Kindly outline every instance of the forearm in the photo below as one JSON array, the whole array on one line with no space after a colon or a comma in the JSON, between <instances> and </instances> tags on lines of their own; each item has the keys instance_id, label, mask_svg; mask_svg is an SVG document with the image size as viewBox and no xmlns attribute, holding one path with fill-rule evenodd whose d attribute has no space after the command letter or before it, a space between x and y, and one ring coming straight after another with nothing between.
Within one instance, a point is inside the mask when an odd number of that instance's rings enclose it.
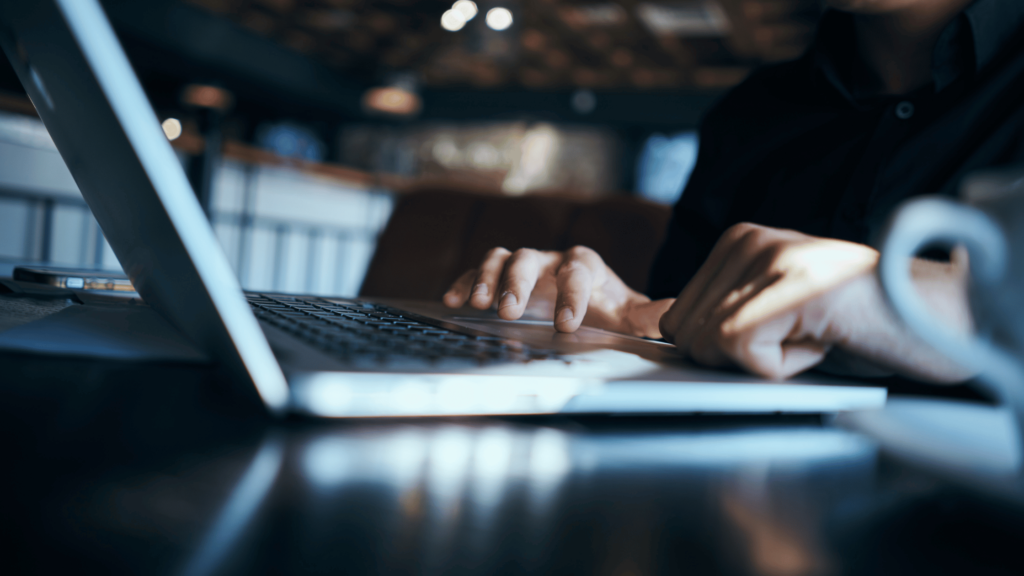
<instances>
[{"instance_id":1,"label":"forearm","mask_svg":"<svg viewBox=\"0 0 1024 576\"><path fill-rule=\"evenodd\" d=\"M843 309L839 315L846 318L847 326L839 330L841 336L836 344L837 360L847 356L847 365L861 369L863 375L869 375L871 365L893 373L920 380L938 383L953 383L968 379L973 375L926 344L916 334L912 333L892 311L886 300L876 275L868 274L856 279L846 288L847 299L838 303ZM921 299L940 321L957 331L968 332L974 328L968 304L963 266L915 259L912 265L912 274ZM858 364L858 358L867 362Z\"/></svg>"}]
</instances>

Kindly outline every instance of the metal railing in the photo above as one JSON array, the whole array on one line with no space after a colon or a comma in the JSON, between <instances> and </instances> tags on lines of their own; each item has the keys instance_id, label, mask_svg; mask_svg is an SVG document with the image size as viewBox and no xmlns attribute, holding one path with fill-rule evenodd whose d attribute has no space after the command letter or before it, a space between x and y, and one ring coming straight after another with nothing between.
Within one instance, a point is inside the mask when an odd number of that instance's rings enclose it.
<instances>
[{"instance_id":1,"label":"metal railing","mask_svg":"<svg viewBox=\"0 0 1024 576\"><path fill-rule=\"evenodd\" d=\"M212 211L211 221L233 268L244 287L259 290L291 291L335 295L356 295L366 267L347 265L352 257L368 261L380 232L380 226L359 227L330 225L256 215L252 209L255 204L255 186L247 181L244 208L241 212ZM116 259L111 257L101 230L84 200L64 194L41 191L0 188L0 204L25 206L28 217L23 223L20 254L0 253L0 275L7 275L18 264L42 264L97 269L120 269ZM72 210L80 220L79 234L71 235L56 228L56 217L59 210ZM257 236L271 236L271 253L254 251ZM334 265L321 265L325 252L334 253ZM257 169L250 166L245 169L246 179L258 178ZM74 258L54 258L58 247L63 255L74 253ZM293 242L304 246L305 250L288 250ZM68 242L74 244L74 249L69 250ZM377 190L366 194L381 194ZM234 236L232 243L224 241Z\"/></svg>"},{"instance_id":2,"label":"metal railing","mask_svg":"<svg viewBox=\"0 0 1024 576\"><path fill-rule=\"evenodd\" d=\"M0 200L20 202L26 206L30 215L25 223L21 254L0 254L0 261L13 265L25 263L73 265L71 266L100 269L104 267L104 252L105 240L86 203L82 199L60 194L53 194L41 191L18 190L0 187ZM69 208L77 212L80 220L82 232L78 244L78 257L72 262L54 262L55 226L55 215L58 208Z\"/></svg>"},{"instance_id":3,"label":"metal railing","mask_svg":"<svg viewBox=\"0 0 1024 576\"><path fill-rule=\"evenodd\" d=\"M376 242L390 212L391 204L389 191L372 189L332 178L328 180L291 168L225 160L217 165L210 221L243 287L258 290L276 290L350 296L357 293ZM0 275L9 275L15 265L29 263L97 269L121 269L42 123L36 118L0 111L0 253Z\"/></svg>"}]
</instances>

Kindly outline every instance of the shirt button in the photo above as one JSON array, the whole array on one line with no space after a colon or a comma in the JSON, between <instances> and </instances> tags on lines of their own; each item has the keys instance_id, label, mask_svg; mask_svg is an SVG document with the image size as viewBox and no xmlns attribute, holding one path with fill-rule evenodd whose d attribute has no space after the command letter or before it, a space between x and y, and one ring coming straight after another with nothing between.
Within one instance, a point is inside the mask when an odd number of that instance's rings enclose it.
<instances>
[{"instance_id":1,"label":"shirt button","mask_svg":"<svg viewBox=\"0 0 1024 576\"><path fill-rule=\"evenodd\" d=\"M896 116L900 119L904 120L908 120L914 115L915 109L914 104L908 101L904 101L897 104L895 111Z\"/></svg>"}]
</instances>

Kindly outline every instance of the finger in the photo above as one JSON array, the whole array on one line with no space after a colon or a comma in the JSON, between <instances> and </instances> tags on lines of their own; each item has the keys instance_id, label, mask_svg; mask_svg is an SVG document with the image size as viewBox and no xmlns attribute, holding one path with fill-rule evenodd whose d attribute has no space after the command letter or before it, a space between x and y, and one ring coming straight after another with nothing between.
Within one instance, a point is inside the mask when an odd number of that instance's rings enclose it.
<instances>
[{"instance_id":1,"label":"finger","mask_svg":"<svg viewBox=\"0 0 1024 576\"><path fill-rule=\"evenodd\" d=\"M672 342L684 321L691 317L692 308L700 297L705 293L707 287L730 261L729 257L738 243L756 229L752 226L742 224L731 227L719 238L708 257L681 292L675 302L666 314L662 316L659 324L663 337Z\"/></svg>"},{"instance_id":2,"label":"finger","mask_svg":"<svg viewBox=\"0 0 1024 576\"><path fill-rule=\"evenodd\" d=\"M801 335L801 317L799 312L794 311L776 317L756 326L747 327L731 335L726 336L719 341L718 350L730 360L749 372L769 379L780 380L787 379L822 362L831 348L829 344ZM728 328L724 332L728 334Z\"/></svg>"},{"instance_id":3,"label":"finger","mask_svg":"<svg viewBox=\"0 0 1024 576\"><path fill-rule=\"evenodd\" d=\"M674 342L680 349L689 349L693 340L701 333L718 330L722 323L731 313L747 303L777 278L756 274L760 269L755 262L751 262L744 254L736 254L744 249L737 245L732 257L719 271L716 277L706 286L705 290L691 307L687 317L681 321L675 333Z\"/></svg>"},{"instance_id":4,"label":"finger","mask_svg":"<svg viewBox=\"0 0 1024 576\"><path fill-rule=\"evenodd\" d=\"M683 323L675 339L678 349L703 365L719 367L736 363L736 350L746 344L754 334L752 327L739 326L734 319L755 299L767 288L771 286L775 279L764 277L757 277L745 283L746 287L733 293L735 297L727 298L715 309L706 316L693 316Z\"/></svg>"},{"instance_id":5,"label":"finger","mask_svg":"<svg viewBox=\"0 0 1024 576\"><path fill-rule=\"evenodd\" d=\"M554 323L556 330L563 332L575 332L580 326L586 314L594 283L594 275L591 269L579 260L564 262L559 268L556 278L556 282L558 294L556 300Z\"/></svg>"},{"instance_id":6,"label":"finger","mask_svg":"<svg viewBox=\"0 0 1024 576\"><path fill-rule=\"evenodd\" d=\"M724 338L722 347L736 363L753 373L769 378L779 380L788 378L822 362L831 348L830 344L824 341L824 329L827 325L823 318L806 305L814 295L800 291L799 283L783 281L773 283L759 290L758 294L742 305L723 325L722 333L736 335L731 344Z\"/></svg>"},{"instance_id":7,"label":"finger","mask_svg":"<svg viewBox=\"0 0 1024 576\"><path fill-rule=\"evenodd\" d=\"M542 269L543 265L552 257L548 254L530 249L519 249L507 259L499 287L498 315L502 318L508 320L515 320L522 316Z\"/></svg>"},{"instance_id":8,"label":"finger","mask_svg":"<svg viewBox=\"0 0 1024 576\"><path fill-rule=\"evenodd\" d=\"M773 380L786 380L822 362L832 346L814 341L789 342L784 339L771 338L761 341L756 341L741 349L736 358L736 363L751 373Z\"/></svg>"},{"instance_id":9,"label":"finger","mask_svg":"<svg viewBox=\"0 0 1024 576\"><path fill-rule=\"evenodd\" d=\"M806 341L802 342L785 342L782 348L782 359L781 370L777 375L777 379L788 379L821 363L831 350L831 346L815 341Z\"/></svg>"},{"instance_id":10,"label":"finger","mask_svg":"<svg viewBox=\"0 0 1024 576\"><path fill-rule=\"evenodd\" d=\"M489 251L479 269L473 284L469 301L472 307L482 310L490 308L494 302L498 284L507 261L511 255L510 251L499 247Z\"/></svg>"},{"instance_id":11,"label":"finger","mask_svg":"<svg viewBox=\"0 0 1024 576\"><path fill-rule=\"evenodd\" d=\"M471 269L462 274L452 285L446 293L443 298L444 303L449 307L455 308L463 306L469 298L474 280L478 273L478 269Z\"/></svg>"},{"instance_id":12,"label":"finger","mask_svg":"<svg viewBox=\"0 0 1024 576\"><path fill-rule=\"evenodd\" d=\"M676 301L672 298L667 298L644 303L634 307L630 313L634 324L644 330L636 335L648 338L655 339L664 337L658 329L658 322Z\"/></svg>"},{"instance_id":13,"label":"finger","mask_svg":"<svg viewBox=\"0 0 1024 576\"><path fill-rule=\"evenodd\" d=\"M557 293L554 320L555 329L564 332L573 332L578 329L586 316L594 288L604 282L606 266L604 262L596 252L589 248L578 246L567 250L556 271L556 281Z\"/></svg>"}]
</instances>

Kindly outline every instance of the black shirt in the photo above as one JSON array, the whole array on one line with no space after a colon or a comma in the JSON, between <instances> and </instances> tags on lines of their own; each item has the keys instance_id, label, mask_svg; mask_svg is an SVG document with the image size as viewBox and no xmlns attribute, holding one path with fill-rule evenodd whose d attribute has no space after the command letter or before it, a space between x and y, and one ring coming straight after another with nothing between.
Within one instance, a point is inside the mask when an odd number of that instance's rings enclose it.
<instances>
[{"instance_id":1,"label":"black shirt","mask_svg":"<svg viewBox=\"0 0 1024 576\"><path fill-rule=\"evenodd\" d=\"M1024 162L1024 0L977 0L945 28L934 50L931 85L907 96L865 97L866 72L856 53L852 15L832 10L824 14L814 43L801 59L760 69L725 96L704 118L697 166L673 214L668 233L652 270L648 293L653 298L675 297L703 263L720 235L732 224L748 222L869 244L895 206L908 197L924 194L956 195L960 178L976 169Z\"/></svg>"}]
</instances>

